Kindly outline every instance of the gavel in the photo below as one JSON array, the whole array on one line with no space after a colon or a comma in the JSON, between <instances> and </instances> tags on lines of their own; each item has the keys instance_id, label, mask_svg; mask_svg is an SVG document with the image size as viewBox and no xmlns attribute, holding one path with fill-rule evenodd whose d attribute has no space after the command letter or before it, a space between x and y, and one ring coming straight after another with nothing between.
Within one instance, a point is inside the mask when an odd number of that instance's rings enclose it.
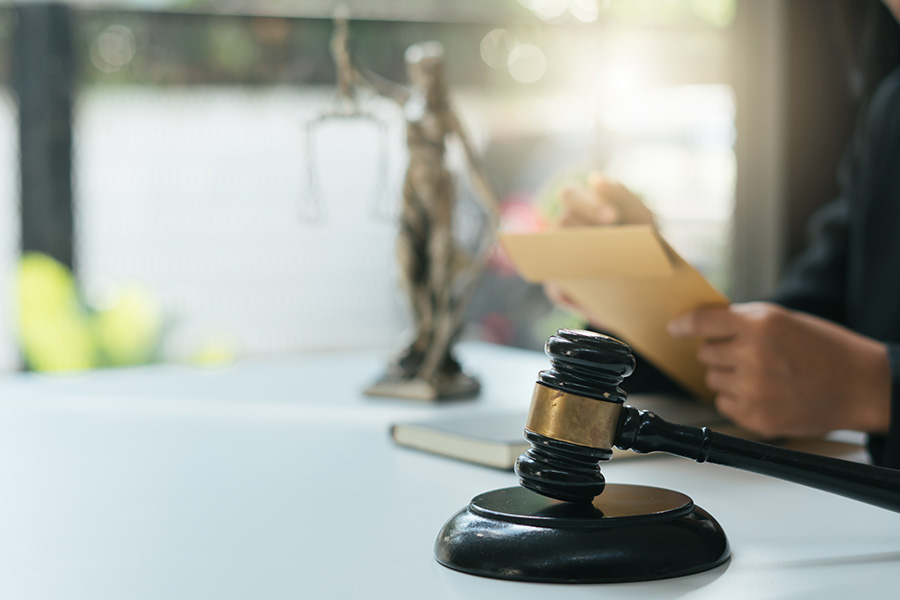
<instances>
[{"instance_id":1,"label":"gavel","mask_svg":"<svg viewBox=\"0 0 900 600\"><path fill-rule=\"evenodd\" d=\"M663 452L703 462L719 464L778 478L900 512L900 470L885 468L791 450L722 434L705 427L686 426L667 422L651 412L625 405L626 393L618 386L635 369L635 360L628 346L612 337L587 331L560 330L545 343L552 367L538 374L524 435L532 445L517 461L515 468L522 486L549 498L576 503L589 503L604 491L605 481L600 465L611 458L613 446L642 453Z\"/></svg>"},{"instance_id":2,"label":"gavel","mask_svg":"<svg viewBox=\"0 0 900 600\"><path fill-rule=\"evenodd\" d=\"M794 482L900 512L900 471L801 452L721 434L706 428L668 423L653 413L625 405L627 395L619 386L635 369L635 360L628 345L602 334L575 330L560 330L545 344L552 368L539 372L524 433L531 446L515 463L520 485L481 493L446 522L435 543L435 558L443 565L465 573L502 579L563 583L601 583L650 580L681 576L719 567L730 559L730 546L722 527L712 516L681 492L654 487L606 482L599 466L612 457L612 447L645 453L661 451L698 461L725 465Z\"/></svg>"}]
</instances>

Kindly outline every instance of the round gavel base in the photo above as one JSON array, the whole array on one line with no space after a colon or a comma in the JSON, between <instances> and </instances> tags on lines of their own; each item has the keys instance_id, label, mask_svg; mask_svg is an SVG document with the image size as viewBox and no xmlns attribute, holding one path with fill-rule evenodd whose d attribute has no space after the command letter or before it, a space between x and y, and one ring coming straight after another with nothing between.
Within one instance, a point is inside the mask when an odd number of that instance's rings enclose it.
<instances>
[{"instance_id":1,"label":"round gavel base","mask_svg":"<svg viewBox=\"0 0 900 600\"><path fill-rule=\"evenodd\" d=\"M504 488L479 495L445 524L435 544L435 557L443 565L469 574L511 580L564 583L593 583L643 581L674 577L704 571L724 563L730 555L727 539L718 523L686 495L666 489L631 485L611 484L590 504L577 504L553 500L521 487Z\"/></svg>"}]
</instances>

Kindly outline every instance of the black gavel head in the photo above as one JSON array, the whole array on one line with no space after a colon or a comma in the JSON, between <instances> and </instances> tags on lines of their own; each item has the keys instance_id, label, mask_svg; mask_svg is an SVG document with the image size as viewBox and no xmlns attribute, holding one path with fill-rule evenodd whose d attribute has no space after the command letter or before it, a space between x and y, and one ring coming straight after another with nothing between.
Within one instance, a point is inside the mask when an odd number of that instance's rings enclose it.
<instances>
[{"instance_id":1,"label":"black gavel head","mask_svg":"<svg viewBox=\"0 0 900 600\"><path fill-rule=\"evenodd\" d=\"M620 415L627 395L618 385L634 371L635 361L629 346L611 337L593 332L562 329L548 339L544 349L551 361L551 369L539 372L525 429L525 437L532 445L516 462L515 469L521 485L545 496L569 502L589 502L604 490L605 480L600 470L600 462L610 460Z\"/></svg>"}]
</instances>

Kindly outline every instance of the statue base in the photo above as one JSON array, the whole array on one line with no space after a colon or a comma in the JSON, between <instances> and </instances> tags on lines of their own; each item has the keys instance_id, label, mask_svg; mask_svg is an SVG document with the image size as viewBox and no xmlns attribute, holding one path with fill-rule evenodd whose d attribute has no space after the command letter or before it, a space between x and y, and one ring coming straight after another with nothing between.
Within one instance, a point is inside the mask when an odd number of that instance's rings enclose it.
<instances>
[{"instance_id":1,"label":"statue base","mask_svg":"<svg viewBox=\"0 0 900 600\"><path fill-rule=\"evenodd\" d=\"M480 384L477 379L462 372L458 372L451 375L440 375L436 381L428 381L418 378L403 378L389 373L370 386L364 389L364 393L371 396L399 398L429 401L435 401L445 399L473 397L480 392Z\"/></svg>"},{"instance_id":2,"label":"statue base","mask_svg":"<svg viewBox=\"0 0 900 600\"><path fill-rule=\"evenodd\" d=\"M504 488L481 494L446 523L436 541L434 550L437 561L450 568L473 575L510 580L558 583L603 583L643 581L675 577L708 570L726 562L730 556L728 542L720 525L687 496L678 492L654 487L610 484L591 504L578 504L549 499L523 487Z\"/></svg>"}]
</instances>

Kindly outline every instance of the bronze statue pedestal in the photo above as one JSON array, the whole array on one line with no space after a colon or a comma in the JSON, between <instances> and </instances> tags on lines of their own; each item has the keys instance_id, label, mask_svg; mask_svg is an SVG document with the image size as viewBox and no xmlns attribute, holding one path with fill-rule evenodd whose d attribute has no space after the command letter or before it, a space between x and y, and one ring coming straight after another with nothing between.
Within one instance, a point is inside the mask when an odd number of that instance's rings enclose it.
<instances>
[{"instance_id":1,"label":"bronze statue pedestal","mask_svg":"<svg viewBox=\"0 0 900 600\"><path fill-rule=\"evenodd\" d=\"M375 396L430 401L470 397L480 393L480 382L474 377L462 372L457 372L452 374L437 376L434 381L429 381L419 378L405 378L388 373L373 384L364 389L364 393L371 396Z\"/></svg>"},{"instance_id":2,"label":"bronze statue pedestal","mask_svg":"<svg viewBox=\"0 0 900 600\"><path fill-rule=\"evenodd\" d=\"M731 556L725 533L717 522L686 495L671 490L643 486L610 484L591 504L566 502L548 498L520 486L496 490L479 495L445 524L435 544L435 558L446 567L470 574L509 580L560 583L605 583L656 580L701 572L723 564Z\"/></svg>"}]
</instances>

